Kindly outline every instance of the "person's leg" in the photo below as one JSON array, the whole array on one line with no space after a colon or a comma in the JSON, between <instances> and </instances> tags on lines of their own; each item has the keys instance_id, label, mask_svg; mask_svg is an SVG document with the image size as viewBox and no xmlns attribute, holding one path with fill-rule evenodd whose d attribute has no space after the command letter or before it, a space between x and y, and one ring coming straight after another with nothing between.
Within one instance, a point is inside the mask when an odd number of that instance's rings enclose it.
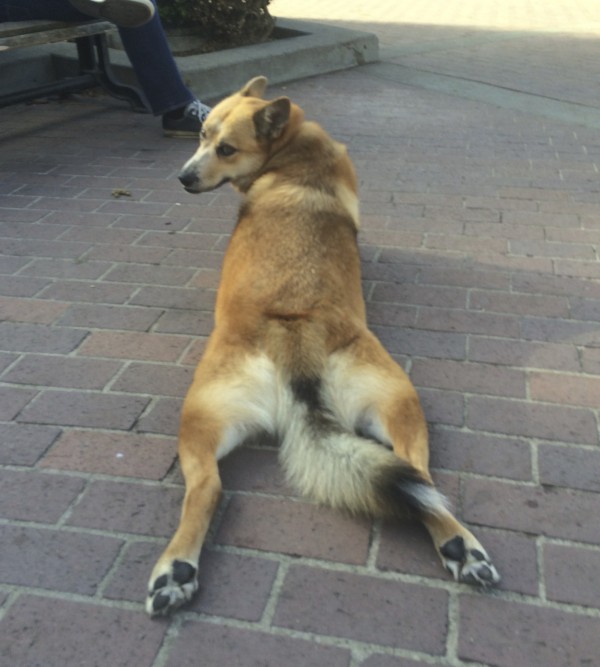
<instances>
[{"instance_id":1,"label":"person's leg","mask_svg":"<svg viewBox=\"0 0 600 667\"><path fill-rule=\"evenodd\" d=\"M197 137L210 108L200 102L184 83L172 53L157 11L151 21L137 28L118 28L123 45L154 115L162 115L164 133L168 136Z\"/></svg>"},{"instance_id":2,"label":"person's leg","mask_svg":"<svg viewBox=\"0 0 600 667\"><path fill-rule=\"evenodd\" d=\"M140 26L146 23L152 18L155 13L155 7L150 0L69 0L70 4L81 12L94 18L107 20L112 22L121 27L135 27Z\"/></svg>"},{"instance_id":3,"label":"person's leg","mask_svg":"<svg viewBox=\"0 0 600 667\"><path fill-rule=\"evenodd\" d=\"M157 11L153 18L145 25L134 28L126 28L120 27L119 31L123 45L138 79L155 115L163 114L184 107L196 98L184 83L174 59Z\"/></svg>"}]
</instances>

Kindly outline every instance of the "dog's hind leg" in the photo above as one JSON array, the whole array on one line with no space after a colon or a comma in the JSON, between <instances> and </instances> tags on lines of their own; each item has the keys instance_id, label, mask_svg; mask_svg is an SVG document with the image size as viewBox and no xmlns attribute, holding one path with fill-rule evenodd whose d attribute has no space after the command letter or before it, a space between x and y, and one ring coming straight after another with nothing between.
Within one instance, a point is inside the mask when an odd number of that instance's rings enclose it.
<instances>
[{"instance_id":1,"label":"dog's hind leg","mask_svg":"<svg viewBox=\"0 0 600 667\"><path fill-rule=\"evenodd\" d=\"M155 565L149 581L146 609L150 615L166 614L190 599L197 589L197 568L201 547L220 496L221 486L215 453L223 432L223 425L211 415L206 406L197 404L188 394L181 421L179 445L179 456L186 488L179 525L168 546Z\"/></svg>"},{"instance_id":2,"label":"dog's hind leg","mask_svg":"<svg viewBox=\"0 0 600 667\"><path fill-rule=\"evenodd\" d=\"M416 513L428 530L443 564L456 580L475 585L487 586L496 584L500 578L485 549L471 532L456 519L443 501L430 506L426 505L417 509ZM393 400L383 405L380 412L384 430L388 432L396 453L410 462L429 483L433 484L428 467L428 437L426 424L415 392L413 397L402 381L396 395L392 394Z\"/></svg>"},{"instance_id":3,"label":"dog's hind leg","mask_svg":"<svg viewBox=\"0 0 600 667\"><path fill-rule=\"evenodd\" d=\"M270 414L274 409L274 374L270 372L268 361L257 357L236 360L231 353L223 365L225 369L220 368L221 355L199 365L194 381L185 399L181 418L178 451L186 488L179 525L168 546L156 563L149 580L146 610L151 615L165 615L190 599L198 587L197 575L200 552L221 492L221 484L217 461L245 439L253 430L268 429Z\"/></svg>"},{"instance_id":4,"label":"dog's hind leg","mask_svg":"<svg viewBox=\"0 0 600 667\"><path fill-rule=\"evenodd\" d=\"M333 356L330 365L329 403L347 428L353 428L363 435L393 449L394 453L412 468L403 473L403 477L382 479L382 495L387 498L389 514L395 514L394 503L407 504L428 529L443 564L456 580L483 586L496 584L501 579L484 548L471 532L456 519L448 508L443 496L435 491L429 469L429 455L427 427L417 394L407 375L391 358L374 336L364 335L351 347Z\"/></svg>"}]
</instances>

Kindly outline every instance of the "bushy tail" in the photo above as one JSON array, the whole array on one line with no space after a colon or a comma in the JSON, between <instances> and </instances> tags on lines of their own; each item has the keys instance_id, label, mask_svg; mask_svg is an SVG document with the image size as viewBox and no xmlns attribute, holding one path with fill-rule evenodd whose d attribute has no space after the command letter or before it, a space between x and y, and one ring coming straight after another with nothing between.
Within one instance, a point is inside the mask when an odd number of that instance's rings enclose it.
<instances>
[{"instance_id":1,"label":"bushy tail","mask_svg":"<svg viewBox=\"0 0 600 667\"><path fill-rule=\"evenodd\" d=\"M357 434L344 430L321 404L318 395L318 385L311 388L305 383L302 387L292 386L295 398L285 420L280 456L288 481L302 493L319 502L354 512L378 516L406 514L407 509L418 515L438 513L447 507L447 500L409 463L401 459L387 448Z\"/></svg>"}]
</instances>

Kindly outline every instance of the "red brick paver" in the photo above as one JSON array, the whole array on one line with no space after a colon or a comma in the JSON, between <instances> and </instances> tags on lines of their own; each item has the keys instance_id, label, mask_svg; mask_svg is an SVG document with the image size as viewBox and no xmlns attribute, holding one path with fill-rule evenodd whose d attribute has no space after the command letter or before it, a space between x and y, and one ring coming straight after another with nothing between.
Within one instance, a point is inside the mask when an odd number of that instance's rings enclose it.
<instances>
[{"instance_id":1,"label":"red brick paver","mask_svg":"<svg viewBox=\"0 0 600 667\"><path fill-rule=\"evenodd\" d=\"M424 528L412 523L372 522L316 507L299 498L283 479L273 442L253 441L221 462L224 493L200 561L198 597L172 620L150 621L142 610L148 574L178 519L183 487L175 450L181 400L210 331L218 273L239 200L228 188L193 198L182 190L175 176L195 144L161 138L158 121L102 96L0 109L0 667L91 665L178 667L183 664L312 667L519 667L595 665L600 654L598 569L600 562L600 116L598 62L600 11L596 0L386 2L273 0L273 13L373 30L379 35L383 63L279 86L271 94L288 94L350 149L360 179L362 222L360 242L368 315L376 333L415 380L430 424L432 469L435 480L492 555L504 579L493 593L480 593L453 582L440 566ZM132 192L129 198L113 198L115 188Z\"/></svg>"}]
</instances>

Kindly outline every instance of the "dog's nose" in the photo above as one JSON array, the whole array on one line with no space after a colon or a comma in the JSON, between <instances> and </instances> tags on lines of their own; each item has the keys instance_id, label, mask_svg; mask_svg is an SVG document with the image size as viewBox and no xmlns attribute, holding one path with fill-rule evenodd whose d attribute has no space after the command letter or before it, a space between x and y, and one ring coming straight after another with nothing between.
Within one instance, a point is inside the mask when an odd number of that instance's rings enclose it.
<instances>
[{"instance_id":1,"label":"dog's nose","mask_svg":"<svg viewBox=\"0 0 600 667\"><path fill-rule=\"evenodd\" d=\"M185 188L191 188L198 183L198 179L196 175L193 171L188 169L183 169L178 176L180 181Z\"/></svg>"}]
</instances>

